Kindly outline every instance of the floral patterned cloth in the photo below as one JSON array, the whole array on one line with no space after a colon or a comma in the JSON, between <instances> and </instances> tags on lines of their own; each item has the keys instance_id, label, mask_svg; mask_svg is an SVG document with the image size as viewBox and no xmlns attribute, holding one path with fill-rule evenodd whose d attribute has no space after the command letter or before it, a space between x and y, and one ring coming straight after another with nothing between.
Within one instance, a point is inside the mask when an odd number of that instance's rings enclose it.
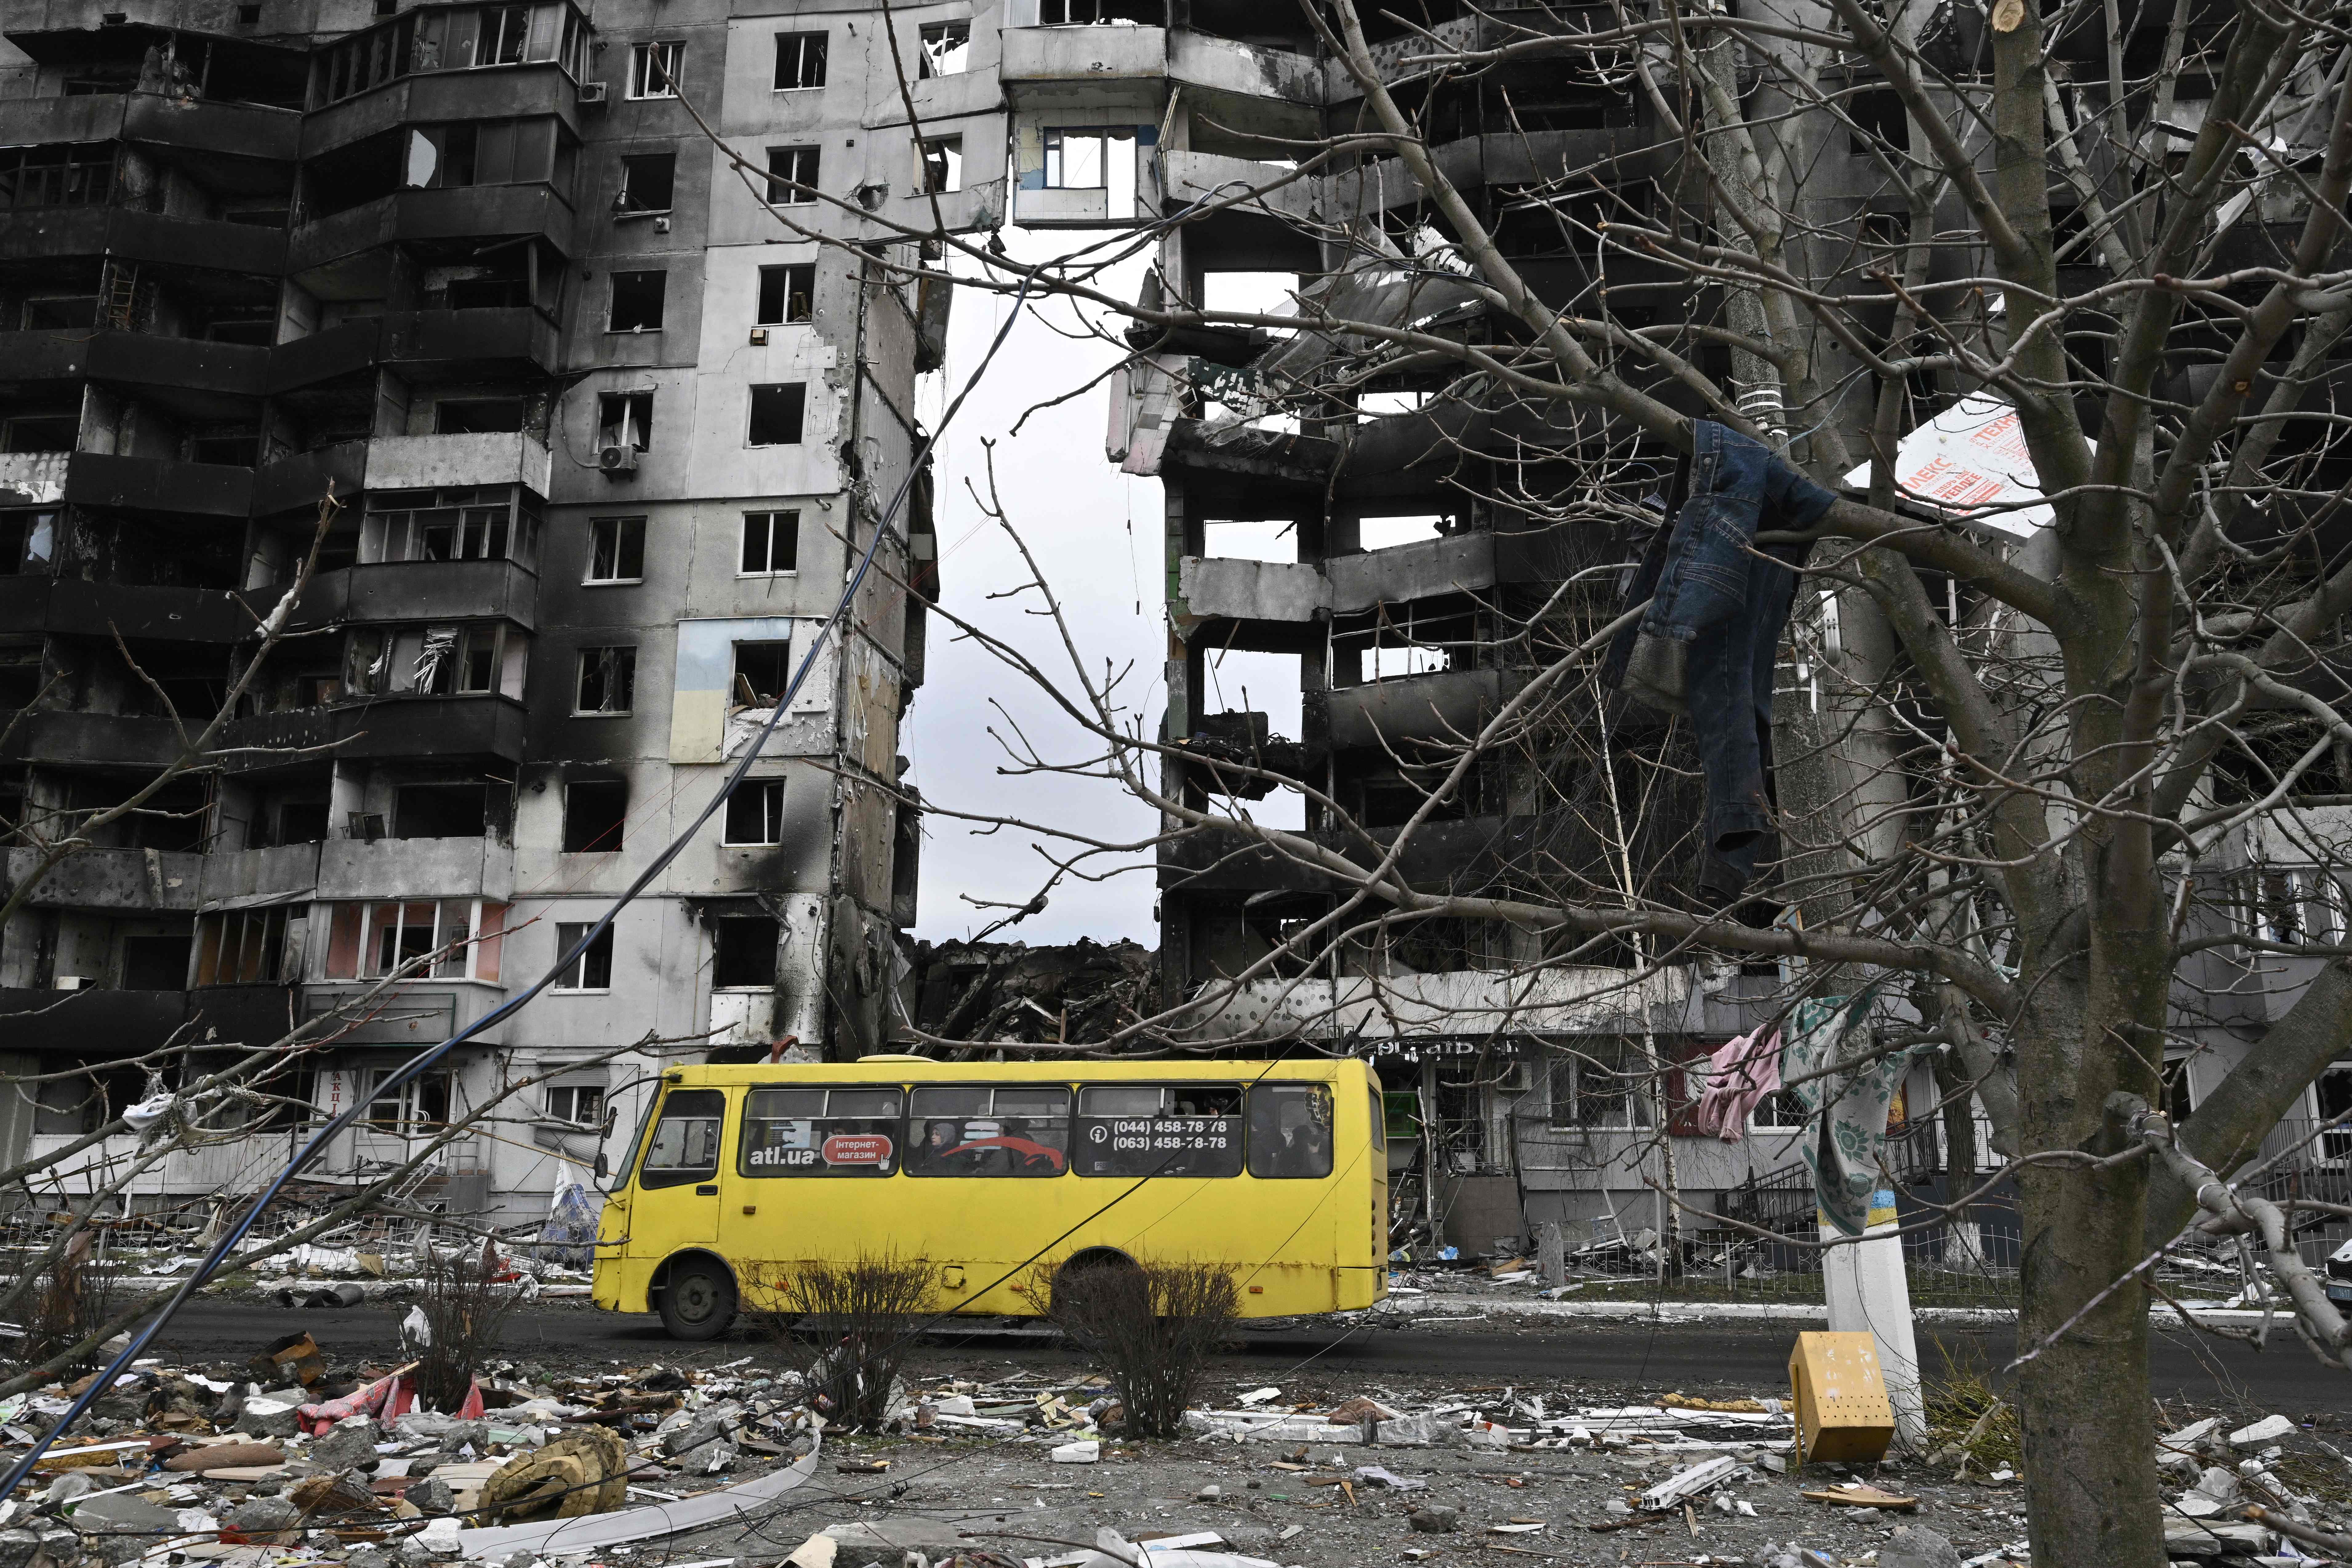
<instances>
[{"instance_id":1,"label":"floral patterned cloth","mask_svg":"<svg viewBox=\"0 0 2352 1568\"><path fill-rule=\"evenodd\" d=\"M1843 1234L1856 1237L1865 1233L1873 1195L1884 1188L1881 1155L1892 1103L1910 1062L1912 1051L1896 1051L1852 1071L1789 1085L1814 1125L1802 1149L1805 1164L1812 1173L1820 1213ZM1870 1037L1864 1026L1880 988L1874 983L1854 995L1809 999L1797 1005L1783 1033L1782 1080L1800 1079L1868 1051Z\"/></svg>"}]
</instances>

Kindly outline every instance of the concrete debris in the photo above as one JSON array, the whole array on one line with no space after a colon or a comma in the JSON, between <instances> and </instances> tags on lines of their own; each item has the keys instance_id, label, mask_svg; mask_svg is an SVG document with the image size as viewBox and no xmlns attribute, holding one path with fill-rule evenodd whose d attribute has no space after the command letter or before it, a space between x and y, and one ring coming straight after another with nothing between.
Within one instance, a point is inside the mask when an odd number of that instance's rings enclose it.
<instances>
[{"instance_id":1,"label":"concrete debris","mask_svg":"<svg viewBox=\"0 0 2352 1568\"><path fill-rule=\"evenodd\" d=\"M1730 1456L1719 1456L1688 1467L1643 1492L1642 1500L1645 1507L1654 1510L1664 1509L1710 1489L1734 1477L1741 1468Z\"/></svg>"}]
</instances>

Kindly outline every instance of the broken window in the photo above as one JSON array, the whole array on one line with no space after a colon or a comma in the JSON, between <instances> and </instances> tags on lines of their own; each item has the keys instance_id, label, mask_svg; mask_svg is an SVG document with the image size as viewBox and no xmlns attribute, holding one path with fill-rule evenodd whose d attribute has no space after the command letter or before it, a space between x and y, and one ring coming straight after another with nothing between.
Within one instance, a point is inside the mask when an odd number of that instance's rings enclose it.
<instances>
[{"instance_id":1,"label":"broken window","mask_svg":"<svg viewBox=\"0 0 2352 1568\"><path fill-rule=\"evenodd\" d=\"M773 89L778 91L822 88L826 82L827 35L823 32L779 33L775 37L776 53Z\"/></svg>"},{"instance_id":2,"label":"broken window","mask_svg":"<svg viewBox=\"0 0 2352 1568\"><path fill-rule=\"evenodd\" d=\"M785 784L782 779L744 781L730 796L726 807L723 842L730 845L773 845L782 843Z\"/></svg>"},{"instance_id":3,"label":"broken window","mask_svg":"<svg viewBox=\"0 0 2352 1568\"><path fill-rule=\"evenodd\" d=\"M1614 1037L1580 1037L1549 1064L1549 1121L1554 1125L1592 1131L1628 1131L1651 1126L1650 1100L1643 1086L1644 1065L1630 1042Z\"/></svg>"},{"instance_id":4,"label":"broken window","mask_svg":"<svg viewBox=\"0 0 2352 1568\"><path fill-rule=\"evenodd\" d=\"M330 980L381 977L404 961L446 948L450 949L432 967L435 977L499 980L504 917L509 906L497 900L452 900L372 904L347 903L332 905L323 973Z\"/></svg>"},{"instance_id":5,"label":"broken window","mask_svg":"<svg viewBox=\"0 0 2352 1568\"><path fill-rule=\"evenodd\" d=\"M968 20L926 24L920 28L918 69L919 79L929 79L961 73L968 68L971 24Z\"/></svg>"},{"instance_id":6,"label":"broken window","mask_svg":"<svg viewBox=\"0 0 2352 1568\"><path fill-rule=\"evenodd\" d=\"M507 505L434 508L412 513L409 560L425 561L487 560L505 559L508 554L509 514Z\"/></svg>"},{"instance_id":7,"label":"broken window","mask_svg":"<svg viewBox=\"0 0 2352 1568\"><path fill-rule=\"evenodd\" d=\"M0 151L0 209L104 205L112 192L115 149L110 142L11 148Z\"/></svg>"},{"instance_id":8,"label":"broken window","mask_svg":"<svg viewBox=\"0 0 2352 1568\"><path fill-rule=\"evenodd\" d=\"M288 910L282 907L229 911L200 916L196 923L195 986L276 984L279 982Z\"/></svg>"},{"instance_id":9,"label":"broken window","mask_svg":"<svg viewBox=\"0 0 2352 1568\"><path fill-rule=\"evenodd\" d=\"M711 984L714 990L772 988L775 983L779 923L771 917L727 917L715 921Z\"/></svg>"},{"instance_id":10,"label":"broken window","mask_svg":"<svg viewBox=\"0 0 2352 1568\"><path fill-rule=\"evenodd\" d=\"M0 429L0 448L11 453L62 452L74 450L79 437L79 416L78 413L46 416L22 416L7 419Z\"/></svg>"},{"instance_id":11,"label":"broken window","mask_svg":"<svg viewBox=\"0 0 2352 1568\"><path fill-rule=\"evenodd\" d=\"M567 853L608 853L623 847L628 805L628 788L625 780L575 781L565 784L562 849Z\"/></svg>"},{"instance_id":12,"label":"broken window","mask_svg":"<svg viewBox=\"0 0 2352 1568\"><path fill-rule=\"evenodd\" d=\"M479 783L414 784L395 789L393 836L399 838L483 837L488 825L487 786Z\"/></svg>"},{"instance_id":13,"label":"broken window","mask_svg":"<svg viewBox=\"0 0 2352 1568\"><path fill-rule=\"evenodd\" d=\"M961 136L926 139L922 142L919 174L923 194L945 194L960 191L962 157Z\"/></svg>"},{"instance_id":14,"label":"broken window","mask_svg":"<svg viewBox=\"0 0 2352 1568\"><path fill-rule=\"evenodd\" d=\"M639 451L650 450L650 435L654 394L650 392L606 393L599 395L599 447L631 447Z\"/></svg>"},{"instance_id":15,"label":"broken window","mask_svg":"<svg viewBox=\"0 0 2352 1568\"><path fill-rule=\"evenodd\" d=\"M632 711L636 649L633 645L585 647L580 650L575 710L578 715L621 714Z\"/></svg>"},{"instance_id":16,"label":"broken window","mask_svg":"<svg viewBox=\"0 0 2352 1568\"><path fill-rule=\"evenodd\" d=\"M667 271L657 270L614 271L607 330L614 331L639 331L659 330L663 325Z\"/></svg>"},{"instance_id":17,"label":"broken window","mask_svg":"<svg viewBox=\"0 0 2352 1568\"><path fill-rule=\"evenodd\" d=\"M561 991L602 991L610 989L614 943L612 928L608 926L562 969L552 988ZM571 953L591 929L593 922L561 922L556 926L558 955Z\"/></svg>"},{"instance_id":18,"label":"broken window","mask_svg":"<svg viewBox=\"0 0 2352 1568\"><path fill-rule=\"evenodd\" d=\"M820 148L814 146L769 148L767 152L769 175L767 201L770 205L806 205L814 203L819 176Z\"/></svg>"},{"instance_id":19,"label":"broken window","mask_svg":"<svg viewBox=\"0 0 2352 1568\"><path fill-rule=\"evenodd\" d=\"M747 445L753 447L798 444L802 441L805 399L805 384L803 383L755 384L751 389Z\"/></svg>"},{"instance_id":20,"label":"broken window","mask_svg":"<svg viewBox=\"0 0 2352 1568\"><path fill-rule=\"evenodd\" d=\"M797 510L774 510L743 513L741 545L739 572L742 575L772 575L790 574L796 570L800 515Z\"/></svg>"},{"instance_id":21,"label":"broken window","mask_svg":"<svg viewBox=\"0 0 2352 1568\"><path fill-rule=\"evenodd\" d=\"M520 398L496 398L488 399L455 399L439 401L435 407L436 434L518 433L523 428L524 405Z\"/></svg>"},{"instance_id":22,"label":"broken window","mask_svg":"<svg viewBox=\"0 0 2352 1568\"><path fill-rule=\"evenodd\" d=\"M1045 179L1047 188L1063 189L1101 188L1104 184L1104 151L1106 133L1102 128L1048 128L1045 132Z\"/></svg>"},{"instance_id":23,"label":"broken window","mask_svg":"<svg viewBox=\"0 0 2352 1568\"><path fill-rule=\"evenodd\" d=\"M748 708L770 708L778 702L790 684L790 643L782 641L741 642L734 645L735 665L730 701Z\"/></svg>"},{"instance_id":24,"label":"broken window","mask_svg":"<svg viewBox=\"0 0 2352 1568\"><path fill-rule=\"evenodd\" d=\"M591 520L589 557L584 581L588 583L631 583L643 581L645 517L608 517Z\"/></svg>"},{"instance_id":25,"label":"broken window","mask_svg":"<svg viewBox=\"0 0 2352 1568\"><path fill-rule=\"evenodd\" d=\"M54 547L56 514L53 510L0 511L0 575L44 572L48 568Z\"/></svg>"},{"instance_id":26,"label":"broken window","mask_svg":"<svg viewBox=\"0 0 2352 1568\"><path fill-rule=\"evenodd\" d=\"M628 96L633 99L656 99L676 98L682 72L683 42L649 42L633 46Z\"/></svg>"},{"instance_id":27,"label":"broken window","mask_svg":"<svg viewBox=\"0 0 2352 1568\"><path fill-rule=\"evenodd\" d=\"M766 325L802 323L812 321L815 268L814 264L789 264L760 268L756 324Z\"/></svg>"},{"instance_id":28,"label":"broken window","mask_svg":"<svg viewBox=\"0 0 2352 1568\"><path fill-rule=\"evenodd\" d=\"M614 206L617 213L667 213L672 208L676 157L671 153L624 156L621 160L621 185Z\"/></svg>"},{"instance_id":29,"label":"broken window","mask_svg":"<svg viewBox=\"0 0 2352 1568\"><path fill-rule=\"evenodd\" d=\"M22 306L21 325L25 331L79 330L90 327L97 319L98 298L94 294L27 298Z\"/></svg>"},{"instance_id":30,"label":"broken window","mask_svg":"<svg viewBox=\"0 0 2352 1568\"><path fill-rule=\"evenodd\" d=\"M479 12L478 42L473 61L477 67L522 62L530 26L531 7L523 4L488 7Z\"/></svg>"},{"instance_id":31,"label":"broken window","mask_svg":"<svg viewBox=\"0 0 2352 1568\"><path fill-rule=\"evenodd\" d=\"M372 1131L405 1135L437 1132L447 1125L451 1108L452 1074L429 1073L401 1086L390 1084L399 1069L394 1068L369 1068L368 1111L363 1124Z\"/></svg>"},{"instance_id":32,"label":"broken window","mask_svg":"<svg viewBox=\"0 0 2352 1568\"><path fill-rule=\"evenodd\" d=\"M410 129L403 183L410 188L451 188L551 181L567 186L573 146L552 117L441 124Z\"/></svg>"}]
</instances>

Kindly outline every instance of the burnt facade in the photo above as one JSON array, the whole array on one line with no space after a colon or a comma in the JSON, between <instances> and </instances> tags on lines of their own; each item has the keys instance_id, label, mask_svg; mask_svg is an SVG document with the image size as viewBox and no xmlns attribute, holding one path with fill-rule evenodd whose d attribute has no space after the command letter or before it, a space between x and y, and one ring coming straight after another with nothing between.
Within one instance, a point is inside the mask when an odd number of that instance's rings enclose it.
<instances>
[{"instance_id":1,"label":"burnt facade","mask_svg":"<svg viewBox=\"0 0 2352 1568\"><path fill-rule=\"evenodd\" d=\"M899 799L898 720L923 679L922 596L935 588L929 475L915 474L917 381L943 353L948 296L893 279L874 217L993 227L1003 207L992 21L961 1L880 10L773 5L402 4L402 0L157 0L124 13L93 2L6 6L0 93L0 699L14 713L0 763L16 881L38 852L170 765L255 659L257 620L284 595L334 493L313 579L200 763L39 881L0 946L0 1047L16 1074L190 1045L264 1045L423 952L447 952L272 1087L323 1110L373 1106L331 1166L361 1174L521 1075L558 1074L447 1152L435 1180L458 1206L530 1209L551 1187L648 1064L564 1065L649 1037L763 1057L778 1038L847 1055L883 1039L898 932L914 920L914 816ZM901 488L908 489L847 622L791 701L751 778L610 934L534 1005L482 1037L447 1075L373 1101L385 1072L535 978L708 801L782 694ZM135 1072L28 1089L0 1118L0 1157L60 1144L142 1087ZM235 1190L284 1145L265 1138L173 1157L142 1191ZM903 59L927 133L916 150L897 79ZM696 124L697 114L753 167L747 180Z\"/></svg>"}]
</instances>

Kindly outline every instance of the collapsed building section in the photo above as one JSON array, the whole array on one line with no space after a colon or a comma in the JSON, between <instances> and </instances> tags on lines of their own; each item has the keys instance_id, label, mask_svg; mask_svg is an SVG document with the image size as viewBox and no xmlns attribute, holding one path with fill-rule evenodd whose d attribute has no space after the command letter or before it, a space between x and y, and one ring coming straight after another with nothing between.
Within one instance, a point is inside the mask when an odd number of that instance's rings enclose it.
<instances>
[{"instance_id":1,"label":"collapsed building section","mask_svg":"<svg viewBox=\"0 0 2352 1568\"><path fill-rule=\"evenodd\" d=\"M153 1070L173 1083L351 1002L403 963L442 953L389 996L339 1020L267 1086L285 1102L250 1120L289 1137L321 1113L371 1107L322 1167L352 1178L394 1165L507 1083L548 1079L444 1151L415 1195L457 1208L530 1211L642 1092L646 1058L584 1063L642 1039L713 1054L872 1048L914 906L916 838L898 723L924 674L923 598L936 590L929 475L917 472L916 377L941 362L949 299L888 270L919 248L876 239L879 219L993 227L1004 207L991 21L976 50L966 0L847 16L770 5L398 4L152 2L127 12L68 2L12 10L0 60L0 700L9 710L0 783L11 888L35 876L44 851L183 759L175 717L194 731L250 676L214 748L33 884L0 952L1 1164L64 1145L154 1087L144 1069L69 1070L185 1047ZM663 876L526 1011L482 1034L439 1074L379 1098L390 1071L541 974L705 805L780 702L878 529L877 565L741 787ZM138 1186L140 1203L245 1189L290 1145L277 1135L175 1153ZM315 546L317 568L263 668L255 631ZM926 62L912 94L932 133L916 156L894 62ZM753 166L742 174L696 126L698 113Z\"/></svg>"}]
</instances>

